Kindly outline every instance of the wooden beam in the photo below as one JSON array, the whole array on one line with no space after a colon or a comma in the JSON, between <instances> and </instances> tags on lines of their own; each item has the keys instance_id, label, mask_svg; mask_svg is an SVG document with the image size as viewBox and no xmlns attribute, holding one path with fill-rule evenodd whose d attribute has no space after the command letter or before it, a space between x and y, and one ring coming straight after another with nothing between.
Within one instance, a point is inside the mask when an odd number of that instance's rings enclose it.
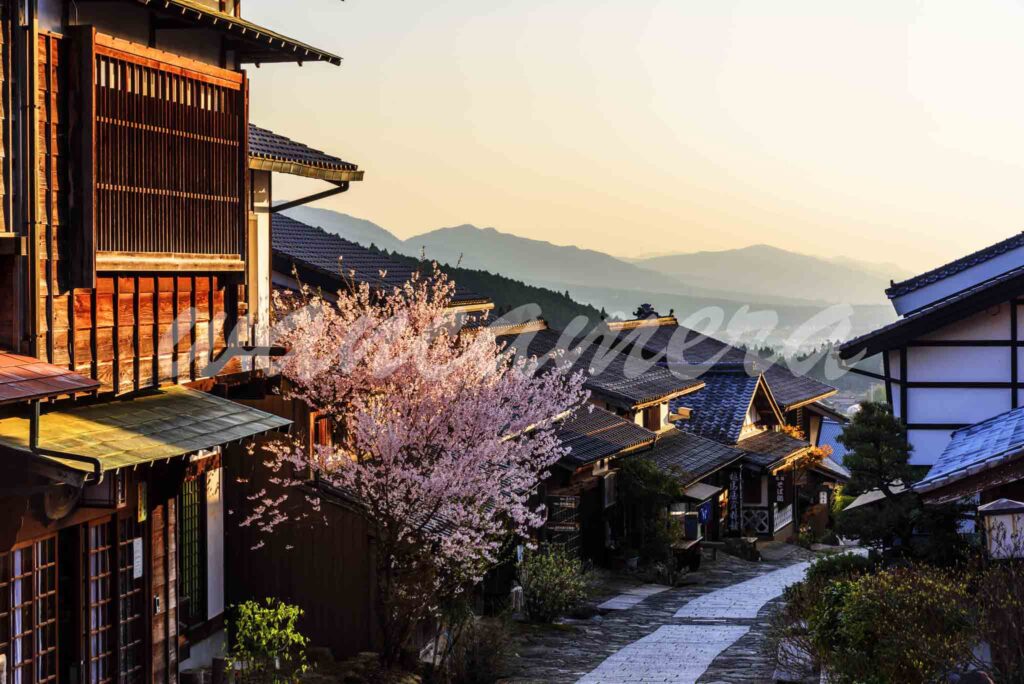
<instances>
[{"instance_id":1,"label":"wooden beam","mask_svg":"<svg viewBox=\"0 0 1024 684\"><path fill-rule=\"evenodd\" d=\"M98 252L96 258L97 270L103 272L171 272L175 273L192 272L245 272L245 263L241 256L236 254L215 255L211 254L156 253L142 252Z\"/></svg>"}]
</instances>

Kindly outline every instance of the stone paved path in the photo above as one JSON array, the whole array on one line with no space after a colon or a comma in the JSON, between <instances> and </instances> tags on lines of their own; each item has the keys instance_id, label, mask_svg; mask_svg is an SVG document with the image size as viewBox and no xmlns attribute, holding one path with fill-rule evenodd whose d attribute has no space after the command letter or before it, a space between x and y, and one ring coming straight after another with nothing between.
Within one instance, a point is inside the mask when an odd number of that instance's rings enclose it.
<instances>
[{"instance_id":1,"label":"stone paved path","mask_svg":"<svg viewBox=\"0 0 1024 684\"><path fill-rule=\"evenodd\" d=\"M670 586L649 584L636 587L614 597L597 606L598 610L606 611L609 610L626 610L634 607L645 599L656 594L669 590Z\"/></svg>"},{"instance_id":2,"label":"stone paved path","mask_svg":"<svg viewBox=\"0 0 1024 684\"><path fill-rule=\"evenodd\" d=\"M686 578L692 583L649 596L629 609L612 611L589 620L569 620L566 624L549 627L521 625L508 682L571 684L580 680L587 682L688 681L668 679L671 672L686 672L691 682L703 672L700 682L757 683L769 682L774 664L760 652L770 621L771 609L761 609L755 619L730 620L728 625L721 619L675 618L676 613L688 603L721 589L742 584L809 559L809 554L795 548L790 557L758 564L723 555ZM631 646L651 652L652 647L662 650L662 662L651 658L647 678L615 679L586 679L606 661L614 657L616 663L630 657L621 653ZM778 579L766 580L757 588L775 597ZM743 606L744 614L750 614L745 602L738 597L728 605ZM704 655L700 656L685 644L693 644ZM720 605L720 595L705 600ZM661 667L665 657L672 661L667 667ZM604 595L595 602L600 603L612 597ZM741 591L749 592L750 584ZM802 572L794 568L789 573Z\"/></svg>"},{"instance_id":3,"label":"stone paved path","mask_svg":"<svg viewBox=\"0 0 1024 684\"><path fill-rule=\"evenodd\" d=\"M681 684L695 684L719 655L748 633L750 626L746 624L726 624L753 620L767 603L781 596L785 588L801 580L810 564L804 561L700 596L688 602L675 612L674 619L694 623L665 625L649 636L630 645L608 658L597 668L579 680L579 684L623 684L635 682L669 682Z\"/></svg>"}]
</instances>

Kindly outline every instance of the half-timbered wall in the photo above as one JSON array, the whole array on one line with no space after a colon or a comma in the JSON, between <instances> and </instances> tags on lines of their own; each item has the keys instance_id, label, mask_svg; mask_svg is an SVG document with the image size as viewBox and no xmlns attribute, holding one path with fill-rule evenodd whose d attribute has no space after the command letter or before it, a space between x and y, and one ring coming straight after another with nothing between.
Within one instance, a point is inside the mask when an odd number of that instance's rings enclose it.
<instances>
[{"instance_id":1,"label":"half-timbered wall","mask_svg":"<svg viewBox=\"0 0 1024 684\"><path fill-rule=\"evenodd\" d=\"M1021 302L1007 302L946 326L912 341L904 347L890 350L883 355L885 374L891 380L886 383L887 395L895 414L907 425L908 439L912 447L912 464L933 465L946 446L954 430L971 425L1017 407L1024 398L1019 373L1024 356L1020 341L1023 333Z\"/></svg>"},{"instance_id":2,"label":"half-timbered wall","mask_svg":"<svg viewBox=\"0 0 1024 684\"><path fill-rule=\"evenodd\" d=\"M207 365L224 351L234 330L240 342L249 339L246 325L235 326L245 306L246 296L243 273L189 272L187 262L181 262L179 272L107 272L99 270L91 286L74 286L70 264L77 244L72 233L84 228L67 222L69 193L63 190L70 173L65 163L67 132L62 84L70 77L62 67L68 46L57 35L42 35L39 43L40 63L39 95L40 113L40 218L43 222L40 249L37 355L55 364L70 367L102 381L103 390L121 393L163 384L201 379ZM138 189L136 193L111 192L107 199L116 206L114 198L129 194L137 200L131 213L140 223L160 201L161 192ZM116 241L121 233L119 213L97 212L98 233ZM151 238L135 238L126 233L124 239L142 241L106 244L143 244ZM245 196L236 192L231 211L236 211ZM224 369L228 372L240 369L236 361ZM216 248L218 237L207 244ZM231 248L240 249L236 241Z\"/></svg>"}]
</instances>

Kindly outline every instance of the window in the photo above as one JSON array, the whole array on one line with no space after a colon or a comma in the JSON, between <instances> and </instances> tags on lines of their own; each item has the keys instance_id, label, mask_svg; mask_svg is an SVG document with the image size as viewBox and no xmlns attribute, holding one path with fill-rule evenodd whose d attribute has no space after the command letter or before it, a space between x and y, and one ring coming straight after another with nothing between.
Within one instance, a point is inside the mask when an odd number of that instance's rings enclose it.
<instances>
[{"instance_id":1,"label":"window","mask_svg":"<svg viewBox=\"0 0 1024 684\"><path fill-rule=\"evenodd\" d=\"M115 650L114 607L112 590L114 566L114 523L109 520L87 525L86 570L87 609L86 654L86 680L92 684L106 684L113 681Z\"/></svg>"},{"instance_id":2,"label":"window","mask_svg":"<svg viewBox=\"0 0 1024 684\"><path fill-rule=\"evenodd\" d=\"M118 606L119 628L118 657L118 684L141 684L144 680L144 664L145 624L143 618L144 604L144 564L142 527L134 516L118 521ZM136 559L137 554L142 558Z\"/></svg>"},{"instance_id":3,"label":"window","mask_svg":"<svg viewBox=\"0 0 1024 684\"><path fill-rule=\"evenodd\" d=\"M603 481L603 502L604 508L608 508L617 504L617 473L611 472L604 476Z\"/></svg>"},{"instance_id":4,"label":"window","mask_svg":"<svg viewBox=\"0 0 1024 684\"><path fill-rule=\"evenodd\" d=\"M206 473L202 473L184 482L179 505L178 545L180 581L179 609L182 620L189 626L195 626L206 620L207 614L206 598L207 578L206 551Z\"/></svg>"},{"instance_id":5,"label":"window","mask_svg":"<svg viewBox=\"0 0 1024 684\"><path fill-rule=\"evenodd\" d=\"M40 684L57 681L57 550L56 537L52 536L11 551L0 560L0 586L3 596L0 600L0 646L8 657L9 681L13 684Z\"/></svg>"}]
</instances>

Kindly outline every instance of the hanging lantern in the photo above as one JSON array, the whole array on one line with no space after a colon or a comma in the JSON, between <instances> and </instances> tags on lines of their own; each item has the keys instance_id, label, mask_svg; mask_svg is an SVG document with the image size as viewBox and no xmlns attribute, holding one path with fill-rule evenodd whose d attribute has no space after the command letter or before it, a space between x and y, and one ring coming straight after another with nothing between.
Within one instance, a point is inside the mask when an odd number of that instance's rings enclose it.
<instances>
[{"instance_id":1,"label":"hanging lantern","mask_svg":"<svg viewBox=\"0 0 1024 684\"><path fill-rule=\"evenodd\" d=\"M1000 499L977 508L982 520L988 551L991 558L996 559L1024 558L1024 503L1008 499Z\"/></svg>"}]
</instances>

